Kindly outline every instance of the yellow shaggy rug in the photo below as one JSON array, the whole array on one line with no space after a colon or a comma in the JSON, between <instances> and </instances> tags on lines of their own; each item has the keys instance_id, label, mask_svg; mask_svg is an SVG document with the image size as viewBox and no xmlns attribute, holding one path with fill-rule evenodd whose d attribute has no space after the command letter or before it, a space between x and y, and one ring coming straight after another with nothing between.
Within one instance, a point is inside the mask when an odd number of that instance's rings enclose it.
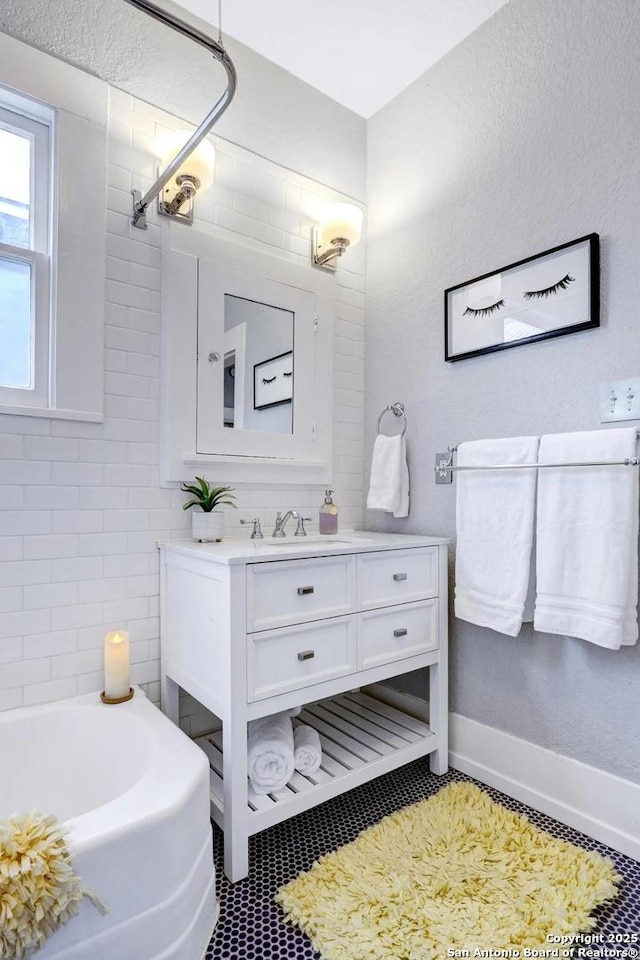
<instances>
[{"instance_id":1,"label":"yellow shaggy rug","mask_svg":"<svg viewBox=\"0 0 640 960\"><path fill-rule=\"evenodd\" d=\"M58 928L77 913L83 897L87 896L100 912L106 912L92 892L82 888L80 878L74 873L62 826L54 816L33 813L23 817L12 817L0 823L0 960L25 960L33 955Z\"/></svg>"},{"instance_id":2,"label":"yellow shaggy rug","mask_svg":"<svg viewBox=\"0 0 640 960\"><path fill-rule=\"evenodd\" d=\"M468 783L452 783L430 798L394 813L361 834L355 841L320 859L310 870L279 889L277 899L289 918L305 932L325 960L440 960L449 956L474 956L474 949L522 951L526 948L550 950L548 935L568 936L594 927L590 914L596 906L616 896L619 877L610 861L540 831L523 817L492 801L480 788Z\"/></svg>"}]
</instances>

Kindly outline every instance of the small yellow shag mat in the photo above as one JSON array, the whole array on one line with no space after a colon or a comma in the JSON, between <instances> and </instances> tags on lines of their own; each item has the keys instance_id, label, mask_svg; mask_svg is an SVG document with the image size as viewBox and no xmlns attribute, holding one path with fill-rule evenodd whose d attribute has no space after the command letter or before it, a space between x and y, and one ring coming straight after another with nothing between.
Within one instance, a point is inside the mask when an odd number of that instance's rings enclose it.
<instances>
[{"instance_id":1,"label":"small yellow shag mat","mask_svg":"<svg viewBox=\"0 0 640 960\"><path fill-rule=\"evenodd\" d=\"M492 801L480 788L468 783L452 783L433 796L389 816L340 849L321 858L311 869L280 889L276 898L290 919L302 929L325 960L436 960L456 955L448 950L471 951L457 956L474 956L474 950L522 951L526 948L549 950L556 946L547 936L568 936L594 927L590 913L598 905L616 896L620 879L610 861L538 830L529 820Z\"/></svg>"},{"instance_id":2,"label":"small yellow shag mat","mask_svg":"<svg viewBox=\"0 0 640 960\"><path fill-rule=\"evenodd\" d=\"M54 816L34 812L22 817L14 816L0 822L0 960L28 960L59 927L77 914L84 896L88 898L101 913L107 912L93 892L82 887L81 880L73 870L64 828Z\"/></svg>"}]
</instances>

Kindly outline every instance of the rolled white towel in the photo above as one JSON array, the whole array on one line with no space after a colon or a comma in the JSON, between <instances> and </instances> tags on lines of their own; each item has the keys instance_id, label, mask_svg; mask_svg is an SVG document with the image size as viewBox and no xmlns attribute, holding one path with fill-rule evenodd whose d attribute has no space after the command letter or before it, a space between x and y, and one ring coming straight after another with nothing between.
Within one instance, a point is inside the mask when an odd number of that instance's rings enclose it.
<instances>
[{"instance_id":1,"label":"rolled white towel","mask_svg":"<svg viewBox=\"0 0 640 960\"><path fill-rule=\"evenodd\" d=\"M285 711L289 717L297 717L301 713L302 707L300 706L296 706Z\"/></svg>"},{"instance_id":2,"label":"rolled white towel","mask_svg":"<svg viewBox=\"0 0 640 960\"><path fill-rule=\"evenodd\" d=\"M305 724L301 724L296 727L294 734L294 759L295 769L300 773L306 775L314 774L320 768L322 757L322 749L319 735L317 730Z\"/></svg>"},{"instance_id":3,"label":"rolled white towel","mask_svg":"<svg viewBox=\"0 0 640 960\"><path fill-rule=\"evenodd\" d=\"M294 740L291 719L285 712L271 716L250 721L248 725L248 776L252 786L257 794L266 794L280 790L285 786L294 771Z\"/></svg>"}]
</instances>

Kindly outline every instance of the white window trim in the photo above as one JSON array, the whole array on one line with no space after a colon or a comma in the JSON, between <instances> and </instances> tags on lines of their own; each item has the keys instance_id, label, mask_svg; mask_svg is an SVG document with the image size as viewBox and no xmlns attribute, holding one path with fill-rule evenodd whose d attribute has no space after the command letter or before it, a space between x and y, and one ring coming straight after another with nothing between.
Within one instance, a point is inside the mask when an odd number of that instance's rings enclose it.
<instances>
[{"instance_id":1,"label":"white window trim","mask_svg":"<svg viewBox=\"0 0 640 960\"><path fill-rule=\"evenodd\" d=\"M56 169L58 194L66 199L58 211L52 238L52 249L57 252L57 268L50 277L51 298L55 311L51 324L51 340L48 350L50 382L43 406L30 406L0 401L0 413L19 414L65 419L99 421L103 420L103 391L104 369L103 352L105 289L107 108L108 88L106 83L0 32L0 86L10 91L16 102L30 98L55 110L56 120L53 144L53 161Z\"/></svg>"},{"instance_id":2,"label":"white window trim","mask_svg":"<svg viewBox=\"0 0 640 960\"><path fill-rule=\"evenodd\" d=\"M29 388L13 387L0 385L0 404L6 404L40 408L49 406L50 367L49 354L52 319L51 277L55 270L54 252L52 248L52 195L54 114L52 110L0 88L0 128L28 138L32 145L30 196L30 220L31 228L28 248L0 243L1 258L29 264L31 269L31 315L32 343L31 358L32 382Z\"/></svg>"}]
</instances>

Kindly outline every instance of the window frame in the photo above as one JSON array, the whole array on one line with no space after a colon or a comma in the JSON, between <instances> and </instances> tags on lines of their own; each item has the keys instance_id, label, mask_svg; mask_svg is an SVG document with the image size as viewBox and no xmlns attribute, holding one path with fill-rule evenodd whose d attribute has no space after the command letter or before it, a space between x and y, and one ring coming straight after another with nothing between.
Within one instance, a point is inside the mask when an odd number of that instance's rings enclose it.
<instances>
[{"instance_id":1,"label":"window frame","mask_svg":"<svg viewBox=\"0 0 640 960\"><path fill-rule=\"evenodd\" d=\"M56 264L53 242L55 190L53 186L54 170L53 146L55 135L55 110L0 86L0 129L29 139L31 147L29 212L29 248L0 242L0 259L29 264L31 280L31 354L30 358L31 382L30 387L18 387L0 384L0 404L42 408L49 406L50 374L50 346L54 306L51 291Z\"/></svg>"},{"instance_id":2,"label":"window frame","mask_svg":"<svg viewBox=\"0 0 640 960\"><path fill-rule=\"evenodd\" d=\"M104 326L106 297L107 159L109 86L106 82L0 31L0 86L5 97L11 94L27 113L32 103L53 110L55 117L52 158L58 204L52 196L52 250L57 252L56 268L50 276L50 293L53 306L50 325L48 394L42 405L28 406L20 402L0 403L0 430L3 414L30 416L102 423L104 416Z\"/></svg>"}]
</instances>

